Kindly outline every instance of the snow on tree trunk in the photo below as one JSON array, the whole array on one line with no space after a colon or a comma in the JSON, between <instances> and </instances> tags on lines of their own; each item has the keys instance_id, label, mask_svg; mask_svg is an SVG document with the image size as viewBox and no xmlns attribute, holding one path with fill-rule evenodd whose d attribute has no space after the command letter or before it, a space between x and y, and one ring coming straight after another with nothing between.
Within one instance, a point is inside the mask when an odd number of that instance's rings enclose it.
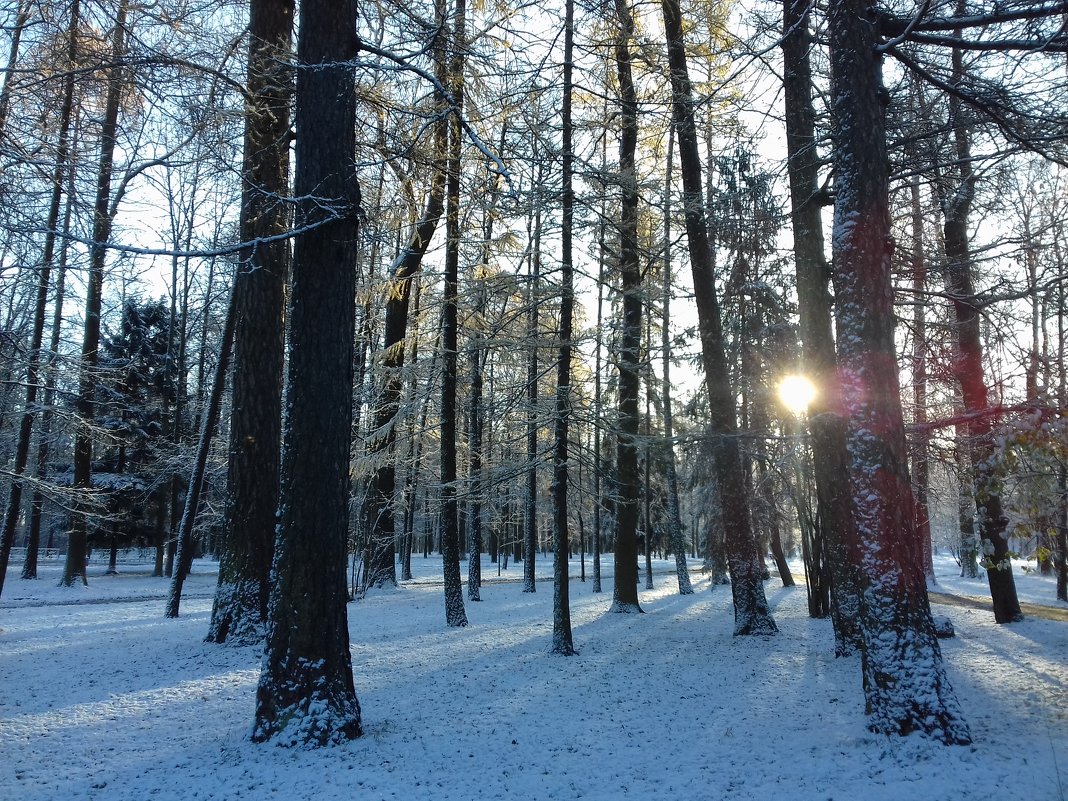
<instances>
[{"instance_id":1,"label":"snow on tree trunk","mask_svg":"<svg viewBox=\"0 0 1068 801\"><path fill-rule=\"evenodd\" d=\"M839 406L838 381L830 297L827 288L829 272L825 254L819 183L820 156L816 147L815 112L812 103L812 79L809 55L813 43L808 24L809 4L803 0L784 0L783 42L784 74L784 101L799 319L805 371L820 390L808 409L817 503L814 531L815 549L826 556L831 576L831 613L838 655L854 654L859 646L859 633L856 627L857 593L843 545L853 526L848 491L843 411Z\"/></svg>"},{"instance_id":2,"label":"snow on tree trunk","mask_svg":"<svg viewBox=\"0 0 1068 801\"><path fill-rule=\"evenodd\" d=\"M348 63L357 54L356 9L354 1L306 0L300 6L295 115L296 131L294 192L299 199L295 228L306 229L294 239L291 326L278 531L274 559L265 651L257 693L253 741L315 747L360 736L361 714L353 683L346 610L346 558L355 317L356 238L360 198L355 169L355 85Z\"/></svg>"},{"instance_id":3,"label":"snow on tree trunk","mask_svg":"<svg viewBox=\"0 0 1068 801\"><path fill-rule=\"evenodd\" d=\"M847 441L856 532L847 542L860 593L859 615L863 681L870 729L885 734L921 733L949 744L971 741L946 675L930 612L920 555L916 546L894 343L893 291L890 272L893 243L890 234L883 86L869 12L863 0L832 0L827 11L831 55L835 173L835 209L832 242L839 368L843 383L843 401L848 412Z\"/></svg>"}]
</instances>

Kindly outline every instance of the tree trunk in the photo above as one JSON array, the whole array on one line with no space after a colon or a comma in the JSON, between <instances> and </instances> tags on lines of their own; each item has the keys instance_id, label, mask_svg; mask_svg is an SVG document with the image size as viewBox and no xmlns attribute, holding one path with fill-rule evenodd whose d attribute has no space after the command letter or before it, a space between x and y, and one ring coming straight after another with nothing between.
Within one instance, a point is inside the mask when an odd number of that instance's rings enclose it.
<instances>
[{"instance_id":1,"label":"tree trunk","mask_svg":"<svg viewBox=\"0 0 1068 801\"><path fill-rule=\"evenodd\" d=\"M86 585L87 533L89 506L87 497L91 491L91 472L93 437L90 429L95 413L95 375L100 337L103 274L113 222L113 210L110 203L119 110L124 78L122 63L126 50L126 24L128 0L121 0L117 10L112 42L111 65L108 70L107 90L100 136L100 147L93 217L93 231L87 282L84 330L76 407L80 422L74 443L74 492L83 496L75 500L78 506L72 515L62 585L71 587L78 579Z\"/></svg>"},{"instance_id":2,"label":"tree trunk","mask_svg":"<svg viewBox=\"0 0 1068 801\"><path fill-rule=\"evenodd\" d=\"M1018 600L1005 530L1008 522L1004 514L995 470L993 421L990 412L982 362L982 338L980 328L980 310L973 285L973 262L969 248L968 220L976 179L971 166L969 126L960 100L952 95L949 99L951 125L955 141L959 181L943 197L946 292L952 299L956 321L956 348L954 371L960 384L964 410L972 418L969 426L971 459L978 532L992 600L995 621L1000 624L1023 620ZM963 80L963 58L960 48L953 48L953 79L956 84ZM964 5L958 2L958 11L963 12Z\"/></svg>"},{"instance_id":3,"label":"tree trunk","mask_svg":"<svg viewBox=\"0 0 1068 801\"><path fill-rule=\"evenodd\" d=\"M26 398L18 434L7 507L0 536L0 595L2 593L16 528L21 512L23 476L29 457L33 423L37 413L37 398L40 382L43 335L51 273L54 259L56 236L66 179L74 88L74 70L70 69L64 81L64 91L59 120L55 163L52 176L52 187L42 259L37 278L37 286L26 379ZM75 65L77 57L77 38L74 34L79 25L80 7L79 0L73 0L68 28L68 64ZM19 36L27 14L20 8L15 37ZM10 78L5 81L2 110L6 116L7 96ZM17 52L17 39L13 39L12 52Z\"/></svg>"},{"instance_id":4,"label":"tree trunk","mask_svg":"<svg viewBox=\"0 0 1068 801\"><path fill-rule=\"evenodd\" d=\"M638 106L632 73L630 44L635 28L632 13L627 0L615 0L617 32L615 46L615 56L620 96L619 180L622 198L620 211L618 265L621 280L622 314L618 360L618 414L616 426L617 448L615 484L615 530L613 600L611 612L641 612L637 594L638 568L637 536L640 490L637 451L639 424L638 402L641 337L642 290L638 246L638 187L635 160L638 132Z\"/></svg>"},{"instance_id":5,"label":"tree trunk","mask_svg":"<svg viewBox=\"0 0 1068 801\"><path fill-rule=\"evenodd\" d=\"M413 228L407 245L390 266L390 284L386 297L381 367L385 377L377 402L374 423L375 429L368 450L373 462L378 464L371 481L367 500L368 510L365 516L370 525L370 553L366 583L368 587L395 586L397 581L394 557L394 512L396 488L396 439L403 385L401 373L405 357L404 342L409 323L409 310L413 281L417 280L423 260L444 210L448 129L443 116L434 126L434 157L429 194L421 217ZM445 47L439 44L434 47L435 73L440 82L447 79ZM445 3L440 0L434 4L438 25L445 25ZM437 103L443 110L445 99L436 92Z\"/></svg>"},{"instance_id":6,"label":"tree trunk","mask_svg":"<svg viewBox=\"0 0 1068 801\"><path fill-rule=\"evenodd\" d=\"M670 305L672 292L671 240L671 187L672 183L675 128L671 123L668 139L664 205L664 251L661 336L664 445L667 488L667 523L670 528L669 541L675 560L679 595L693 594L687 563L685 538L681 516L677 469L675 460L671 379L670 375L671 365Z\"/></svg>"},{"instance_id":7,"label":"tree trunk","mask_svg":"<svg viewBox=\"0 0 1068 801\"><path fill-rule=\"evenodd\" d=\"M535 566L537 546L537 489L538 457L537 443L538 431L538 362L540 289L539 284L540 275L541 211L539 206L535 213L533 225L533 251L529 258L528 267L529 272L527 336L530 349L527 366L527 423L526 427L527 451L527 487L523 533L523 592L536 592ZM542 176L539 169L539 184Z\"/></svg>"},{"instance_id":8,"label":"tree trunk","mask_svg":"<svg viewBox=\"0 0 1068 801\"><path fill-rule=\"evenodd\" d=\"M279 201L289 190L289 105L292 95L291 49L294 6L292 0L252 0L250 10L247 90L249 99L245 123L243 204L239 235L249 246L242 253L233 288L236 315L233 351L233 393L228 462L225 537L207 642L249 644L261 641L266 617L278 495L284 343L285 288L290 264L290 247L288 241L259 241L286 231L289 221L286 205Z\"/></svg>"},{"instance_id":9,"label":"tree trunk","mask_svg":"<svg viewBox=\"0 0 1068 801\"><path fill-rule=\"evenodd\" d=\"M201 428L196 455L191 473L181 520L175 539L175 551L171 573L171 584L165 610L165 617L178 618L183 585L191 567L194 550L193 528L198 511L200 498L203 490L207 463L211 443L221 410L222 397L225 386L237 314L237 291L235 286L231 291L212 388L201 422Z\"/></svg>"},{"instance_id":10,"label":"tree trunk","mask_svg":"<svg viewBox=\"0 0 1068 801\"><path fill-rule=\"evenodd\" d=\"M831 577L831 614L838 656L856 652L860 644L857 616L859 600L844 545L853 535L854 523L849 499L844 413L841 402L832 325L831 299L827 289L831 272L825 256L814 110L812 102L812 78L809 54L813 45L809 29L809 4L803 0L784 0L783 40L784 76L784 100L793 239L800 327L805 371L819 391L808 409L817 508L812 540L813 555L825 557Z\"/></svg>"},{"instance_id":11,"label":"tree trunk","mask_svg":"<svg viewBox=\"0 0 1068 801\"><path fill-rule=\"evenodd\" d=\"M554 421L554 454L552 487L554 556L554 583L552 652L569 657L576 653L572 635L569 600L568 543L569 539L568 500L569 453L568 444L571 402L572 321L574 300L572 252L574 205L573 174L573 134L572 111L574 31L574 0L565 0L562 130L562 199L560 318L558 338L557 375Z\"/></svg>"},{"instance_id":12,"label":"tree trunk","mask_svg":"<svg viewBox=\"0 0 1068 801\"><path fill-rule=\"evenodd\" d=\"M843 399L851 413L847 421L847 446L851 456L850 485L857 527L847 544L860 592L859 618L863 682L870 730L880 733L903 735L918 731L949 744L971 741L946 675L929 610L926 585L916 552L895 351L887 164L881 68L866 0L831 0L828 11L836 172L833 256L839 366L852 380L843 384Z\"/></svg>"},{"instance_id":13,"label":"tree trunk","mask_svg":"<svg viewBox=\"0 0 1068 801\"><path fill-rule=\"evenodd\" d=\"M912 473L914 492L915 528L922 565L927 581L932 584L936 583L933 564L933 546L931 533L929 503L929 471L928 454L930 437L924 426L927 421L927 338L925 298L926 278L926 258L924 250L923 223L919 178L915 176L910 183L912 241L910 257L913 287L913 333L914 339L912 376L914 409L913 418L917 428L912 444Z\"/></svg>"},{"instance_id":14,"label":"tree trunk","mask_svg":"<svg viewBox=\"0 0 1068 801\"><path fill-rule=\"evenodd\" d=\"M702 347L702 359L709 402L709 426L712 443L714 469L726 535L726 548L731 576L736 635L769 634L778 630L769 611L761 577L758 546L752 530L744 484L744 472L738 443L735 400L727 363L718 301L715 293L713 257L704 209L700 155L695 124L693 97L687 66L680 8L677 0L661 0L671 75L674 120L679 144L687 238Z\"/></svg>"},{"instance_id":15,"label":"tree trunk","mask_svg":"<svg viewBox=\"0 0 1068 801\"><path fill-rule=\"evenodd\" d=\"M357 54L356 5L352 0L304 0L300 6L295 115L295 193L298 203L294 244L286 412L280 494L280 512L271 582L266 642L258 688L253 741L309 746L339 742L361 735L361 711L354 689L346 611L345 557L347 536L355 322L355 269L360 197L355 168L355 87L350 62Z\"/></svg>"},{"instance_id":16,"label":"tree trunk","mask_svg":"<svg viewBox=\"0 0 1068 801\"><path fill-rule=\"evenodd\" d=\"M452 41L453 55L450 70L450 86L454 107L451 119L447 170L446 243L444 271L440 445L441 451L441 547L443 567L446 624L451 627L463 627L468 623L464 607L459 561L459 541L457 487L457 371L458 349L458 275L460 236L460 180L462 140L463 134L459 117L463 109L464 69L466 42L465 16L466 0L457 0Z\"/></svg>"},{"instance_id":17,"label":"tree trunk","mask_svg":"<svg viewBox=\"0 0 1068 801\"><path fill-rule=\"evenodd\" d=\"M53 315L48 354L44 367L45 373L45 392L42 407L42 415L38 438L36 470L36 478L39 484L46 478L52 437L58 370L58 356L64 319L63 310L65 295L65 285L69 240L65 240L61 246L56 278L53 302ZM36 579L44 505L44 496L38 487L32 496L27 547L21 575L23 579ZM62 228L64 235L70 231L71 218L75 195L73 188L73 171L68 171L68 190L66 194L64 217Z\"/></svg>"}]
</instances>

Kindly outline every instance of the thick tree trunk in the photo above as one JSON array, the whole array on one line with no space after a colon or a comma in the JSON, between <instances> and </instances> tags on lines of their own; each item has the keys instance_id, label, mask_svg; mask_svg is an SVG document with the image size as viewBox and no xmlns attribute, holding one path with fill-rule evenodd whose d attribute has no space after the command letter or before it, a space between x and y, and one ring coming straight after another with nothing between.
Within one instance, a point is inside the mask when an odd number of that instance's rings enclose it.
<instances>
[{"instance_id":1,"label":"thick tree trunk","mask_svg":"<svg viewBox=\"0 0 1068 801\"><path fill-rule=\"evenodd\" d=\"M224 543L207 642L249 644L261 641L266 617L278 495L284 343L285 288L290 264L290 247L288 241L260 241L286 231L290 217L282 200L289 190L289 105L292 95L291 50L294 0L252 0L250 18L243 175L244 181L240 236L250 246L243 252L233 288L236 316L233 351L233 395L230 433Z\"/></svg>"},{"instance_id":2,"label":"thick tree trunk","mask_svg":"<svg viewBox=\"0 0 1068 801\"><path fill-rule=\"evenodd\" d=\"M811 554L825 557L831 577L831 614L838 656L854 653L861 643L856 621L859 601L844 545L853 534L854 522L849 498L844 413L841 406L832 322L831 300L828 290L830 271L825 254L819 178L820 161L816 146L815 113L812 103L812 78L809 54L812 47L807 0L784 0L783 40L784 76L784 102L795 265L800 327L805 372L818 389L808 413L817 504Z\"/></svg>"},{"instance_id":3,"label":"thick tree trunk","mask_svg":"<svg viewBox=\"0 0 1068 801\"><path fill-rule=\"evenodd\" d=\"M833 253L839 367L851 380L842 387L849 414L846 439L851 458L850 485L857 526L847 544L860 592L859 619L864 692L871 731L904 735L917 731L949 744L971 742L946 674L929 609L926 586L916 550L895 348L887 164L881 66L866 0L831 0L828 11L836 172Z\"/></svg>"},{"instance_id":4,"label":"thick tree trunk","mask_svg":"<svg viewBox=\"0 0 1068 801\"><path fill-rule=\"evenodd\" d=\"M763 586L758 547L752 530L744 483L744 473L738 441L735 399L728 369L718 302L715 292L713 256L704 209L700 160L691 87L686 59L679 3L675 0L661 0L667 42L673 100L673 117L678 137L688 246L699 322L705 383L709 399L709 425L712 442L714 469L726 535L726 548L730 571L735 617L735 635L769 634L778 630L769 611Z\"/></svg>"},{"instance_id":5,"label":"thick tree trunk","mask_svg":"<svg viewBox=\"0 0 1068 801\"><path fill-rule=\"evenodd\" d=\"M272 573L266 642L258 688L253 741L308 746L344 741L361 735L361 712L354 689L346 611L347 594L345 564L347 534L355 320L356 240L360 198L355 167L355 87L350 62L357 54L355 0L304 0L300 6L295 115L295 195L299 198L293 256L290 335L279 520Z\"/></svg>"},{"instance_id":6,"label":"thick tree trunk","mask_svg":"<svg viewBox=\"0 0 1068 801\"><path fill-rule=\"evenodd\" d=\"M638 406L641 333L642 290L638 246L638 188L635 160L638 132L638 105L632 74L630 42L634 35L634 20L627 0L615 0L617 35L614 49L620 96L619 178L622 198L620 211L618 265L621 280L622 314L618 360L618 414L616 426L617 448L615 483L615 512L614 575L612 612L641 612L637 594L638 568L637 536L640 490L637 451L639 424Z\"/></svg>"}]
</instances>

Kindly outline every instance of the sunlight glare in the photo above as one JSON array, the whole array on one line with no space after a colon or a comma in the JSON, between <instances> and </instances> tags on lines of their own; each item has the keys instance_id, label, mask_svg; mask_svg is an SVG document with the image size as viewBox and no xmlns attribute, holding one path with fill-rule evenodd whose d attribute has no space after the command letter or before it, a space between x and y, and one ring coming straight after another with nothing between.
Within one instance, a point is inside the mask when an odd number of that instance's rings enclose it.
<instances>
[{"instance_id":1,"label":"sunlight glare","mask_svg":"<svg viewBox=\"0 0 1068 801\"><path fill-rule=\"evenodd\" d=\"M816 395L816 387L808 378L802 375L788 375L778 384L778 394L780 401L786 409L795 415L803 415Z\"/></svg>"}]
</instances>

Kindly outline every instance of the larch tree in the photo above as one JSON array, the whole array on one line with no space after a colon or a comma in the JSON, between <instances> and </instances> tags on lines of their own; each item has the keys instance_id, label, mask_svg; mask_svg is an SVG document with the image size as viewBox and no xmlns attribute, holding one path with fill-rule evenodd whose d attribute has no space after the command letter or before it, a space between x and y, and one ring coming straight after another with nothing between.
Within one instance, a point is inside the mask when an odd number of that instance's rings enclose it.
<instances>
[{"instance_id":1,"label":"larch tree","mask_svg":"<svg viewBox=\"0 0 1068 801\"><path fill-rule=\"evenodd\" d=\"M80 23L80 1L71 3L68 27L67 59L69 67L63 82L62 102L57 123L57 141L41 262L37 271L37 284L27 367L25 403L18 432L13 471L0 539L0 593L2 593L17 523L22 511L23 474L28 463L33 425L38 411L38 395L44 358L42 347L52 269L55 261L58 225L67 183L72 111L74 103L74 66L78 57L78 30ZM20 6L15 37L12 41L12 58L17 54L18 38L28 19L27 9ZM10 77L9 73L5 83L0 111L0 135L7 112ZM31 571L23 570L25 578L28 571L36 576L36 565Z\"/></svg>"},{"instance_id":2,"label":"larch tree","mask_svg":"<svg viewBox=\"0 0 1068 801\"><path fill-rule=\"evenodd\" d=\"M675 560L677 581L680 595L693 594L686 557L686 545L681 513L678 475L674 442L674 418L672 404L671 363L671 321L670 306L673 289L671 259L671 194L675 129L672 123L669 128L666 159L664 229L661 342L664 443L663 449L666 472L667 510L670 546Z\"/></svg>"},{"instance_id":3,"label":"larch tree","mask_svg":"<svg viewBox=\"0 0 1068 801\"><path fill-rule=\"evenodd\" d=\"M621 189L618 260L622 298L622 313L618 359L618 412L616 426L617 451L614 489L615 524L613 602L611 608L615 612L641 612L637 594L638 566L637 538L640 490L637 441L639 430L639 382L641 338L642 292L638 236L638 216L639 194L636 163L638 131L638 104L633 76L631 44L635 31L633 14L627 0L615 0L616 27L615 60L620 96L619 182Z\"/></svg>"},{"instance_id":4,"label":"larch tree","mask_svg":"<svg viewBox=\"0 0 1068 801\"><path fill-rule=\"evenodd\" d=\"M93 445L91 426L95 411L95 376L101 332L101 318L104 269L116 211L112 201L112 182L119 125L119 114L126 73L123 62L127 47L127 27L128 1L120 0L112 32L111 61L107 71L105 100L101 122L92 229L85 307L85 315L76 407L81 421L74 443L74 490L81 494L80 507L72 516L62 582L67 587L79 582L87 585L87 535L89 508L85 500L91 488Z\"/></svg>"},{"instance_id":5,"label":"larch tree","mask_svg":"<svg viewBox=\"0 0 1068 801\"><path fill-rule=\"evenodd\" d=\"M854 525L848 488L844 412L840 404L831 301L829 291L830 269L826 258L821 209L825 200L819 184L820 156L818 152L810 54L813 43L810 27L810 4L801 0L784 0L782 49L784 62L783 88L794 261L804 370L818 391L808 409L817 503L815 538L817 549L827 556L831 575L831 613L838 655L854 653L859 646L859 633L856 627L857 594L844 546Z\"/></svg>"},{"instance_id":6,"label":"larch tree","mask_svg":"<svg viewBox=\"0 0 1068 801\"><path fill-rule=\"evenodd\" d=\"M235 323L233 353L233 395L230 425L224 543L207 641L248 644L261 641L266 616L278 494L284 341L284 290L289 271L290 245L278 236L288 228L290 102L292 98L291 45L294 7L292 0L252 0L249 10L249 33L240 236L245 244L234 280Z\"/></svg>"},{"instance_id":7,"label":"larch tree","mask_svg":"<svg viewBox=\"0 0 1068 801\"><path fill-rule=\"evenodd\" d=\"M568 518L569 428L571 413L572 343L574 298L573 237L574 205L573 172L573 128L572 111L574 32L574 0L565 0L562 125L562 203L560 317L558 337L557 378L554 417L554 450L552 491L553 507L554 581L552 652L569 657L575 654L570 617L568 557L569 522Z\"/></svg>"},{"instance_id":8,"label":"larch tree","mask_svg":"<svg viewBox=\"0 0 1068 801\"><path fill-rule=\"evenodd\" d=\"M440 519L446 624L451 627L463 627L468 623L464 606L460 568L457 487L457 456L458 310L459 305L458 280L461 221L460 205L461 199L460 180L463 131L460 116L463 112L464 71L466 40L466 0L457 0L454 10L451 44L449 95L453 106L451 110L446 175L446 249L444 267L441 358L442 364L440 448L441 515Z\"/></svg>"},{"instance_id":9,"label":"larch tree","mask_svg":"<svg viewBox=\"0 0 1068 801\"><path fill-rule=\"evenodd\" d=\"M764 593L758 547L751 525L738 437L735 399L726 357L722 324L714 280L713 252L709 236L702 185L702 171L694 111L694 102L686 57L680 5L676 0L662 0L661 5L666 36L672 93L673 118L678 138L687 241L698 316L705 386L709 401L709 430L712 440L714 472L726 535L726 546L734 605L736 635L771 634L777 630Z\"/></svg>"},{"instance_id":10,"label":"larch tree","mask_svg":"<svg viewBox=\"0 0 1068 801\"><path fill-rule=\"evenodd\" d=\"M925 580L916 545L895 348L891 257L894 245L890 232L888 175L881 59L868 7L863 0L832 0L827 9L831 69L832 127L835 171L832 275L836 296L837 351L845 407L849 410L846 427L850 485L856 529L846 543L859 591L858 626L860 631L863 684L870 730L885 734L920 733L948 744L968 744L970 735L947 677L931 617Z\"/></svg>"},{"instance_id":11,"label":"larch tree","mask_svg":"<svg viewBox=\"0 0 1068 801\"><path fill-rule=\"evenodd\" d=\"M361 711L354 688L346 611L347 595L345 564L347 538L355 317L356 238L361 198L355 170L356 87L350 63L358 51L355 0L305 0L301 3L296 63L294 192L298 199L294 223L290 331L280 492L280 511L272 570L265 649L256 695L254 740L313 747L342 741L361 735Z\"/></svg>"},{"instance_id":12,"label":"larch tree","mask_svg":"<svg viewBox=\"0 0 1068 801\"><path fill-rule=\"evenodd\" d=\"M423 261L444 210L446 182L446 156L448 124L443 116L434 122L430 185L421 215L412 227L407 243L388 268L389 278L386 293L382 345L379 358L382 385L375 403L374 428L368 448L374 467L368 491L366 518L371 526L367 586L376 587L397 584L393 553L397 458L396 444L403 391L402 369L405 358L405 339L409 329L409 311L414 283L418 280ZM438 34L433 45L435 76L443 87L447 79L445 36ZM438 27L445 24L445 4L443 0L435 0L435 16ZM444 96L439 88L433 95L439 114L443 114ZM410 573L410 552L406 557Z\"/></svg>"}]
</instances>

